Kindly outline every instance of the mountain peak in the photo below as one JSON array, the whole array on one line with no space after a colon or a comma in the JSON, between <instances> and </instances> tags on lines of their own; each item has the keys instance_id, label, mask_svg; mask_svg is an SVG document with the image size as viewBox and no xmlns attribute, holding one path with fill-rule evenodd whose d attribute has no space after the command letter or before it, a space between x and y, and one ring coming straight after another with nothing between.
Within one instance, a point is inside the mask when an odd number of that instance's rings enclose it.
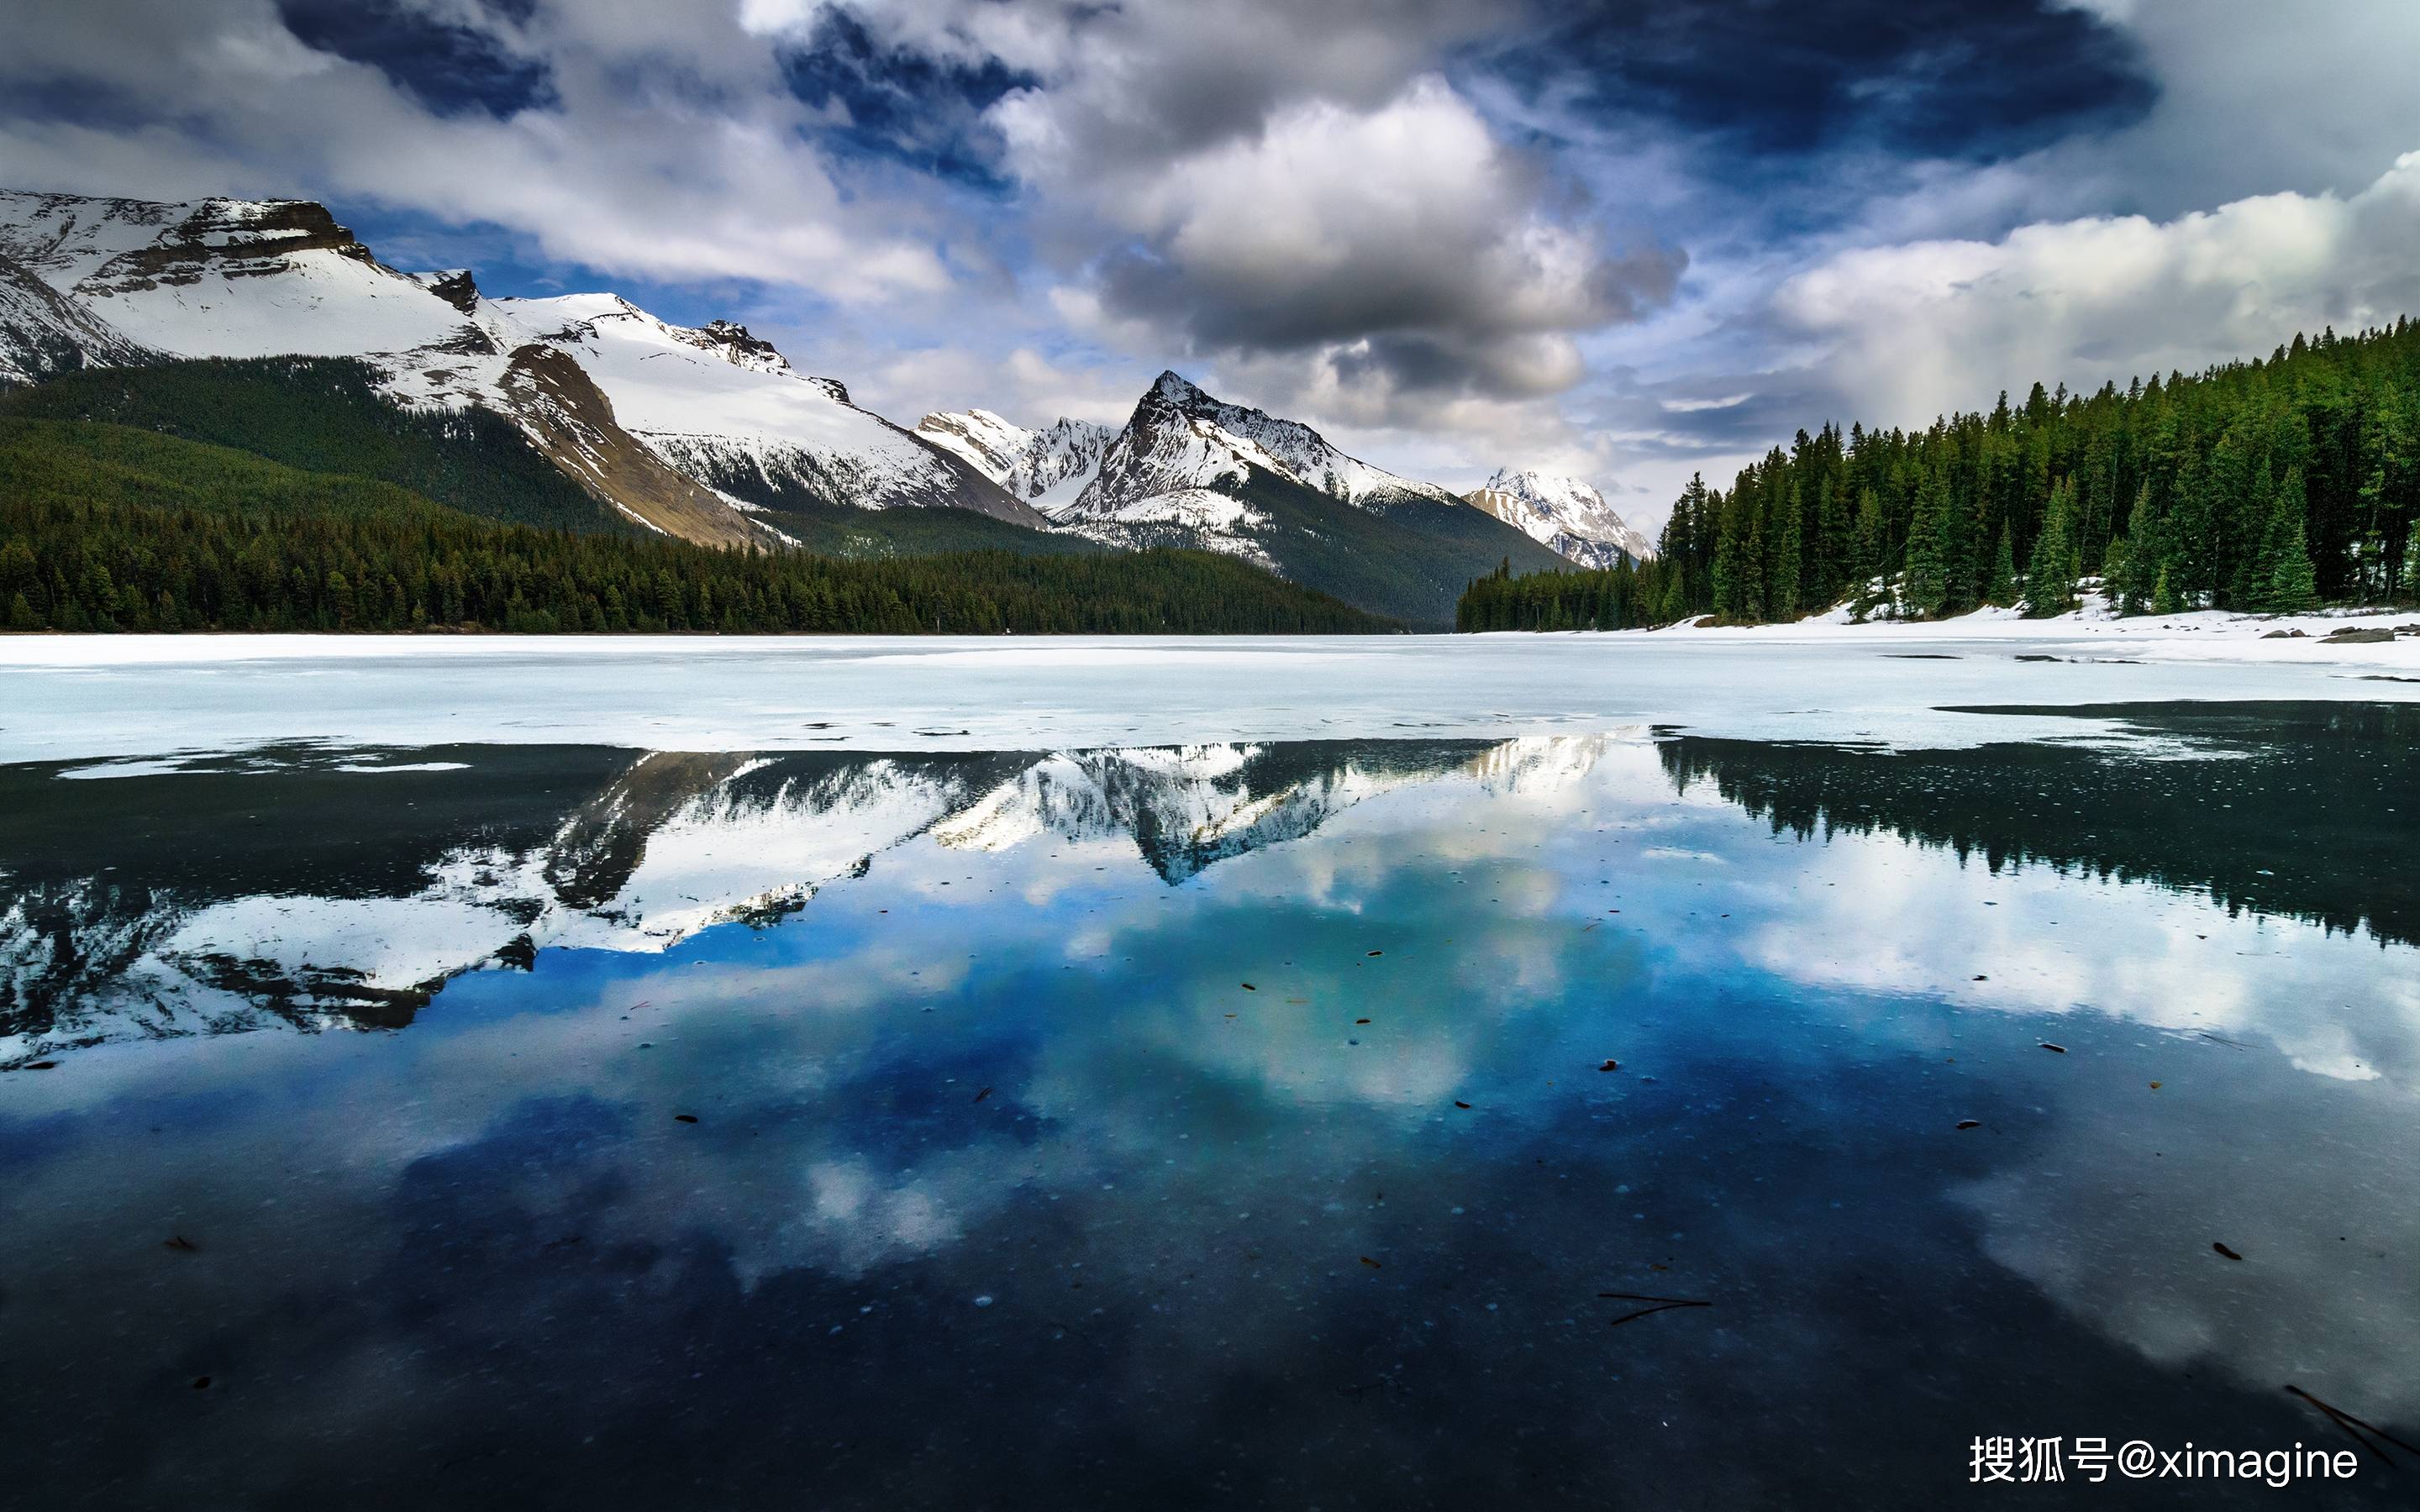
<instances>
[{"instance_id":1,"label":"mountain peak","mask_svg":"<svg viewBox=\"0 0 2420 1512\"><path fill-rule=\"evenodd\" d=\"M1018 498L1029 501L1047 516L1072 502L1090 482L1114 435L1109 426L1062 417L1048 427L1037 430L1018 425L987 409L973 407L963 411L927 413L914 428L921 438L960 457Z\"/></svg>"},{"instance_id":2,"label":"mountain peak","mask_svg":"<svg viewBox=\"0 0 2420 1512\"><path fill-rule=\"evenodd\" d=\"M1150 392L1172 402L1181 403L1208 399L1206 393L1173 370L1163 370L1155 382Z\"/></svg>"},{"instance_id":3,"label":"mountain peak","mask_svg":"<svg viewBox=\"0 0 2420 1512\"><path fill-rule=\"evenodd\" d=\"M1466 496L1468 504L1523 532L1573 562L1598 569L1612 567L1624 553L1637 561L1654 556L1653 547L1643 534L1626 523L1594 486L1584 480L1534 468L1498 470L1485 486Z\"/></svg>"}]
</instances>

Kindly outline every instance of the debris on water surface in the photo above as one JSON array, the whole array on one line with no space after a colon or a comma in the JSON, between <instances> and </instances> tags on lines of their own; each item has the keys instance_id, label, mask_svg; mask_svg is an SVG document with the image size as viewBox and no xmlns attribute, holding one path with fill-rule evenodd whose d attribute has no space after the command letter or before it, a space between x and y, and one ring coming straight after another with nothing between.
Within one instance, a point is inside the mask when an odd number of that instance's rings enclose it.
<instances>
[{"instance_id":1,"label":"debris on water surface","mask_svg":"<svg viewBox=\"0 0 2420 1512\"><path fill-rule=\"evenodd\" d=\"M1360 1263L1373 1269L1379 1269L1383 1268L1380 1262L1367 1256L1363 1256L1359 1257Z\"/></svg>"},{"instance_id":2,"label":"debris on water surface","mask_svg":"<svg viewBox=\"0 0 2420 1512\"><path fill-rule=\"evenodd\" d=\"M986 1099L994 1089L990 1087L984 1087L972 1099L972 1103L979 1103Z\"/></svg>"},{"instance_id":3,"label":"debris on water surface","mask_svg":"<svg viewBox=\"0 0 2420 1512\"><path fill-rule=\"evenodd\" d=\"M1969 1119L1960 1120L1955 1124L1955 1128L1960 1131L1968 1130L1980 1126L1980 1120Z\"/></svg>"},{"instance_id":4,"label":"debris on water surface","mask_svg":"<svg viewBox=\"0 0 2420 1512\"><path fill-rule=\"evenodd\" d=\"M1454 1106L1460 1109L1467 1110L1471 1108L1473 1104L1458 1100L1454 1102Z\"/></svg>"},{"instance_id":5,"label":"debris on water surface","mask_svg":"<svg viewBox=\"0 0 2420 1512\"><path fill-rule=\"evenodd\" d=\"M2385 1463L2394 1463L2381 1448L2370 1443L2365 1432L2413 1454L2420 1455L2420 1448L2350 1413L2323 1401L2290 1382L2284 1387L2288 1393L2314 1406L2355 1440L2363 1449Z\"/></svg>"},{"instance_id":6,"label":"debris on water surface","mask_svg":"<svg viewBox=\"0 0 2420 1512\"><path fill-rule=\"evenodd\" d=\"M1602 1072L1610 1072L1619 1069L1619 1064L1617 1060L1608 1058L1602 1062L1598 1069Z\"/></svg>"},{"instance_id":7,"label":"debris on water surface","mask_svg":"<svg viewBox=\"0 0 2420 1512\"><path fill-rule=\"evenodd\" d=\"M2040 1047L2047 1051L2062 1054L2068 1053L2065 1046L2054 1042L2042 1041Z\"/></svg>"},{"instance_id":8,"label":"debris on water surface","mask_svg":"<svg viewBox=\"0 0 2420 1512\"><path fill-rule=\"evenodd\" d=\"M1240 983L1242 990L1250 991L1257 991L1256 986L1249 981Z\"/></svg>"},{"instance_id":9,"label":"debris on water surface","mask_svg":"<svg viewBox=\"0 0 2420 1512\"><path fill-rule=\"evenodd\" d=\"M193 1379L190 1383L191 1388L196 1390L205 1390L209 1388L211 1382L211 1377L203 1374Z\"/></svg>"},{"instance_id":10,"label":"debris on water surface","mask_svg":"<svg viewBox=\"0 0 2420 1512\"><path fill-rule=\"evenodd\" d=\"M2222 1242L2213 1242L2212 1248L2216 1253L2225 1257L2236 1261L2242 1261L2243 1257Z\"/></svg>"},{"instance_id":11,"label":"debris on water surface","mask_svg":"<svg viewBox=\"0 0 2420 1512\"><path fill-rule=\"evenodd\" d=\"M2163 1084L2160 1080L2153 1080L2149 1083L2149 1089L2160 1089Z\"/></svg>"},{"instance_id":12,"label":"debris on water surface","mask_svg":"<svg viewBox=\"0 0 2420 1512\"><path fill-rule=\"evenodd\" d=\"M1367 1025L1373 1022L1370 1018L1365 1017L1358 1018L1354 1022L1357 1025Z\"/></svg>"},{"instance_id":13,"label":"debris on water surface","mask_svg":"<svg viewBox=\"0 0 2420 1512\"><path fill-rule=\"evenodd\" d=\"M54 1069L57 1063L54 1060L44 1059L26 1063L22 1069L28 1070L42 1070Z\"/></svg>"},{"instance_id":14,"label":"debris on water surface","mask_svg":"<svg viewBox=\"0 0 2420 1512\"><path fill-rule=\"evenodd\" d=\"M675 1121L690 1124L696 1124L699 1120L697 1115L682 1113L674 1115Z\"/></svg>"},{"instance_id":15,"label":"debris on water surface","mask_svg":"<svg viewBox=\"0 0 2420 1512\"><path fill-rule=\"evenodd\" d=\"M1618 1300L1648 1304L1633 1311L1608 1320L1608 1326L1617 1326L1663 1311L1688 1308L1705 1308L1714 1305L1710 1301L1694 1299L1679 1299L1648 1295L1615 1292L1599 1292L1600 1300Z\"/></svg>"},{"instance_id":16,"label":"debris on water surface","mask_svg":"<svg viewBox=\"0 0 2420 1512\"><path fill-rule=\"evenodd\" d=\"M163 1247L184 1253L192 1253L198 1252L200 1246L180 1234L171 1237L163 1242Z\"/></svg>"},{"instance_id":17,"label":"debris on water surface","mask_svg":"<svg viewBox=\"0 0 2420 1512\"><path fill-rule=\"evenodd\" d=\"M1373 959L1384 955L1382 950L1373 949L1367 952L1367 955Z\"/></svg>"}]
</instances>

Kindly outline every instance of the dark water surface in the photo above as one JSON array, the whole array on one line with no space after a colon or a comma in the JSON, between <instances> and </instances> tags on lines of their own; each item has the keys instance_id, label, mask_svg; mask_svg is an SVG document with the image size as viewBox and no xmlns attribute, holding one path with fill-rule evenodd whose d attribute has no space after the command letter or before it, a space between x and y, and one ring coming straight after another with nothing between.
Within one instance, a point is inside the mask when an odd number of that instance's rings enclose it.
<instances>
[{"instance_id":1,"label":"dark water surface","mask_svg":"<svg viewBox=\"0 0 2420 1512\"><path fill-rule=\"evenodd\" d=\"M682 755L591 748L279 748L212 762L0 767L0 1502L32 1506L1781 1506L2414 1504L2420 1455L2320 1486L2122 1478L2056 1488L1971 1484L1978 1435L2273 1451L2355 1444L2288 1385L2420 1443L2420 714L2388 705L2233 704L2077 710L2079 739L1925 752L1649 735L945 755Z\"/></svg>"}]
</instances>

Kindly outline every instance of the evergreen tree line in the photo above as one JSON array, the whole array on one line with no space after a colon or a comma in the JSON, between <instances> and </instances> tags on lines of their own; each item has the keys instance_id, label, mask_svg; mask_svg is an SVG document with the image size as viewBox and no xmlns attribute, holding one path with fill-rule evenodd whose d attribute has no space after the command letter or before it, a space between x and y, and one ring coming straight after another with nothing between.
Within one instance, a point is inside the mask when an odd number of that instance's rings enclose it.
<instances>
[{"instance_id":1,"label":"evergreen tree line","mask_svg":"<svg viewBox=\"0 0 2420 1512\"><path fill-rule=\"evenodd\" d=\"M0 624L10 629L88 631L393 631L447 627L533 632L650 631L927 633L1067 633L1369 632L1394 628L1391 623L1214 553L1177 550L1046 556L990 550L848 562L795 551L728 551L664 538L546 530L475 517L380 481L304 471L239 451L108 424L0 419Z\"/></svg>"},{"instance_id":2,"label":"evergreen tree line","mask_svg":"<svg viewBox=\"0 0 2420 1512\"><path fill-rule=\"evenodd\" d=\"M592 498L543 455L503 415L476 406L453 410L407 408L384 397L380 371L358 358L285 356L252 359L201 359L136 367L97 368L59 375L35 386L0 393L0 417L110 423L237 449L304 471L383 481L468 514L543 528L636 535L645 531Z\"/></svg>"},{"instance_id":3,"label":"evergreen tree line","mask_svg":"<svg viewBox=\"0 0 2420 1512\"><path fill-rule=\"evenodd\" d=\"M1790 620L1848 603L1860 612L1926 620L1997 605L2046 616L2075 608L2081 580L2099 579L2123 614L2210 608L2292 613L2327 602L2382 603L2420 599L2420 327L2407 318L2351 337L2298 337L2268 357L2078 394L2035 385L2024 404L1941 418L1924 432L1823 426L1743 470L1728 493L1694 479L1676 502L1653 560L1598 572L1498 573L1474 582L1457 609L1459 629L1632 627L1704 615L1737 624Z\"/></svg>"}]
</instances>

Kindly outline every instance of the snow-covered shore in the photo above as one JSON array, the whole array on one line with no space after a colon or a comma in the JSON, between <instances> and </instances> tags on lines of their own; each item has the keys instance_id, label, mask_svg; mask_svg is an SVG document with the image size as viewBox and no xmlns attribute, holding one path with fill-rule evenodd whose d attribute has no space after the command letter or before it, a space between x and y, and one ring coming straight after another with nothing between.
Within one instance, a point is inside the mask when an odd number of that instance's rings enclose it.
<instances>
[{"instance_id":1,"label":"snow-covered shore","mask_svg":"<svg viewBox=\"0 0 2420 1512\"><path fill-rule=\"evenodd\" d=\"M2118 622L1978 616L1922 625L1805 624L1758 628L1366 638L113 637L0 636L0 761L107 759L244 750L282 741L385 749L476 743L596 745L658 750L1015 750L1302 739L1483 739L1677 727L1737 736L1941 746L2110 733L2112 721L1953 712L1977 706L2069 707L2180 701L2311 700L2420 702L2420 635L2374 645L2326 641L2340 618L2278 622L2181 614ZM2353 621L2366 628L2414 622L2411 615ZM2279 627L2306 629L2304 639L2262 639Z\"/></svg>"},{"instance_id":2,"label":"snow-covered shore","mask_svg":"<svg viewBox=\"0 0 2420 1512\"><path fill-rule=\"evenodd\" d=\"M1636 633L1678 639L1713 639L1739 643L1886 644L1905 640L2036 648L2057 646L2142 658L2301 662L2321 661L2411 668L2420 660L2420 609L2334 610L2302 615L2272 616L2212 610L2119 617L2091 599L2085 608L2056 616L2031 620L2013 609L1989 609L1933 622L1856 621L1845 607L1790 624L1722 627L1703 619ZM2346 632L2404 631L2391 642L2345 640Z\"/></svg>"}]
</instances>

